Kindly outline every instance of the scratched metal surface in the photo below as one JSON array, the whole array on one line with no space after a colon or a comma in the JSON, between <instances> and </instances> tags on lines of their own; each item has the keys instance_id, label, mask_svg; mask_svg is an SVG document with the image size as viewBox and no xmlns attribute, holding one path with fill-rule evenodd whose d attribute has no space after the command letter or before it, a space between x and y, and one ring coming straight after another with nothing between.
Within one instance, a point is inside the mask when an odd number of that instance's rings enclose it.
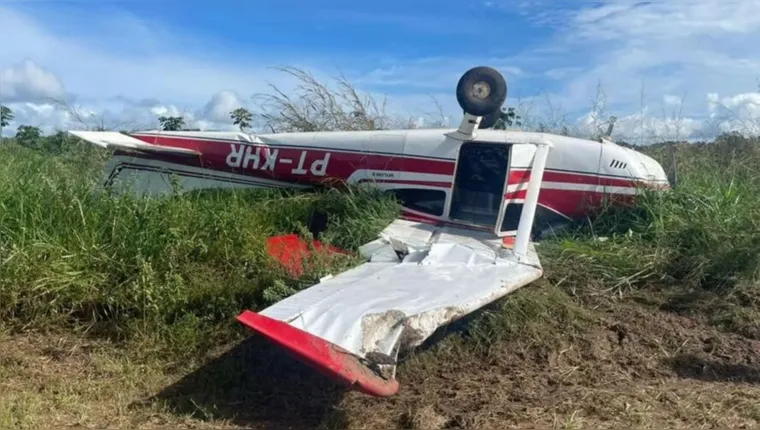
<instances>
[{"instance_id":1,"label":"scratched metal surface","mask_svg":"<svg viewBox=\"0 0 760 430\"><path fill-rule=\"evenodd\" d=\"M292 325L329 341L361 357L386 357L394 361L400 341L404 349L419 345L439 327L498 299L539 278L543 272L532 245L527 262L519 263L509 257L509 251L500 248L496 239L491 242L462 234L452 229L437 229L429 225L397 220L380 235L386 240L393 238L397 248L409 244L413 251L401 261L391 261L388 255L376 262L369 262L331 278L287 298L262 311L262 315L288 322ZM386 242L386 249L376 245L372 251L379 254L392 245ZM424 247L421 241L428 239Z\"/></svg>"}]
</instances>

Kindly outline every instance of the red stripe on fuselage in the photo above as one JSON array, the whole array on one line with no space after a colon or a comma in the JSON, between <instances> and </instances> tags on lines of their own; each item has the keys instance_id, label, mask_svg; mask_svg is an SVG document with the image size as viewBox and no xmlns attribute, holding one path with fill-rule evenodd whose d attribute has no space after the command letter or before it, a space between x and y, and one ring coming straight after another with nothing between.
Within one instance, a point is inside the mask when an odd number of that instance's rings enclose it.
<instances>
[{"instance_id":1,"label":"red stripe on fuselage","mask_svg":"<svg viewBox=\"0 0 760 430\"><path fill-rule=\"evenodd\" d=\"M616 203L629 204L634 200L636 195L607 193L598 191L555 189L545 189L544 187L539 195L538 204L544 206L570 218L577 218L585 216L591 211L596 210L604 206L605 199L609 199ZM524 199L527 192L526 190L521 190L513 197L508 197L511 199Z\"/></svg>"},{"instance_id":2,"label":"red stripe on fuselage","mask_svg":"<svg viewBox=\"0 0 760 430\"><path fill-rule=\"evenodd\" d=\"M543 182L558 182L572 184L582 184L606 186L627 187L633 187L637 186L637 181L633 178L619 178L607 177L591 173L569 172L558 171L547 168L542 178ZM513 169L510 171L509 184L527 183L530 179L531 175L530 170L520 169Z\"/></svg>"},{"instance_id":3,"label":"red stripe on fuselage","mask_svg":"<svg viewBox=\"0 0 760 430\"><path fill-rule=\"evenodd\" d=\"M380 154L348 149L327 150L322 148L292 147L285 145L263 145L244 142L211 140L151 135L134 135L139 139L147 143L189 149L201 152L200 156L155 153L151 154L128 154L116 151L120 154L260 178L272 179L286 183L316 185L328 182L345 181L359 169L382 170L412 174L418 173L454 176L455 160L435 159L397 154ZM589 190L559 190L542 187L538 203L570 217L584 216L590 207L599 206L607 193ZM644 185L638 180L597 175L592 173L559 171L548 168L544 171L543 182L550 182L633 188ZM453 186L451 182L373 178L359 180L365 182L427 186L449 189ZM508 185L527 184L531 175L530 170L523 168L510 168ZM257 168L253 168L256 163L255 157L249 157L247 165L243 159L238 167L230 166L227 159L234 150L240 158L249 147L252 155L259 149ZM524 198L525 190L508 193L506 197L512 199ZM312 168L325 160L324 171ZM437 217L423 217L432 222L441 222ZM628 200L633 197L621 195L621 200ZM408 213L410 217L422 218L417 214ZM277 157L273 163L271 157Z\"/></svg>"},{"instance_id":4,"label":"red stripe on fuselage","mask_svg":"<svg viewBox=\"0 0 760 430\"><path fill-rule=\"evenodd\" d=\"M346 180L358 169L382 170L402 172L453 175L454 169L454 160L441 160L409 157L402 154L394 155L377 154L346 150L329 150L318 148L289 147L288 145L263 145L229 141L225 142L152 135L136 135L135 137L147 143L195 150L201 153L201 163L203 167L230 172L282 180L292 180L298 182L319 182L326 177L336 178ZM259 159L258 168L253 168L253 158L248 164L247 168L230 166L227 162L228 157L233 150L233 146L237 149L250 147L253 154L259 147ZM323 160L329 154L324 176L315 175L309 170L313 163ZM157 154L150 157L175 162L186 163L186 158ZM262 168L268 157L275 156L277 161L272 164L274 169ZM305 170L304 174L298 174L300 164L301 171Z\"/></svg>"},{"instance_id":5,"label":"red stripe on fuselage","mask_svg":"<svg viewBox=\"0 0 760 430\"><path fill-rule=\"evenodd\" d=\"M358 169L382 170L411 173L423 173L445 175L454 175L455 161L410 156L402 154L389 155L363 152L346 149L327 150L322 148L314 148L290 147L286 145L261 145L230 141L225 142L200 139L153 135L134 135L145 143L196 150L202 154L199 158L157 153L148 157L175 163L183 164L235 173L288 181L293 180L300 182L305 179L309 182L315 180L320 181L325 177L311 175L308 168L316 161L323 160L326 155L330 153L325 176L346 180ZM608 177L590 173L557 171L547 168L542 179L546 182L558 182L610 186L633 187L637 181L633 179ZM237 148L249 146L254 150L259 147L259 169L252 169L252 162L246 167L230 167L226 162L231 150L231 144ZM530 181L530 169L511 168L508 184L514 184ZM263 169L267 158L267 149L270 154L277 150L277 161L274 165L274 169ZM304 160L301 167L308 171L304 175L293 174L305 152Z\"/></svg>"}]
</instances>

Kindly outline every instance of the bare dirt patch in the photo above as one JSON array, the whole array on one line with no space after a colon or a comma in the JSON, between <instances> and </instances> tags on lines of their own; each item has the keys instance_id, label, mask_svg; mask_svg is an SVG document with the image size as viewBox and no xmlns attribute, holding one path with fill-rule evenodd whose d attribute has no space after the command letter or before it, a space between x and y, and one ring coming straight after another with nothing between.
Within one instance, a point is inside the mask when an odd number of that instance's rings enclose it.
<instances>
[{"instance_id":1,"label":"bare dirt patch","mask_svg":"<svg viewBox=\"0 0 760 430\"><path fill-rule=\"evenodd\" d=\"M488 348L479 348L466 336L452 334L431 348L409 358L398 370L402 389L394 398L378 399L344 391L254 336L193 369L181 369L162 362L134 358L134 354L109 344L58 334L2 335L0 351L0 427L37 428L58 426L207 428L230 427L263 428L604 428L631 426L652 428L735 427L757 427L760 420L760 342L732 333L721 332L693 318L660 311L632 302L600 304L586 309L592 319L578 332L557 325L545 327L547 334L560 334L559 342L550 346L541 339L498 342Z\"/></svg>"},{"instance_id":2,"label":"bare dirt patch","mask_svg":"<svg viewBox=\"0 0 760 430\"><path fill-rule=\"evenodd\" d=\"M402 388L397 398L379 401L351 393L340 406L351 428L383 427L447 428L560 427L683 427L708 426L753 427L760 421L760 342L737 335L719 332L692 319L668 313L656 312L635 304L620 304L613 307L597 310L594 324L583 333L565 340L562 347L550 350L504 343L484 357L470 354L464 349L429 351L407 362L400 377Z\"/></svg>"}]
</instances>

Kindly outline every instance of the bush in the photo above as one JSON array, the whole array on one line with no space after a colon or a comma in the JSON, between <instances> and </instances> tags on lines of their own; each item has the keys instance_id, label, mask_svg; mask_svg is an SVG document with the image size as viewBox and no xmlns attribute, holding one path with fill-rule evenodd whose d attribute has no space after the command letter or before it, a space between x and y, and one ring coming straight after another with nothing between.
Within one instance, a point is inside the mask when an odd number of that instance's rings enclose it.
<instances>
[{"instance_id":1,"label":"bush","mask_svg":"<svg viewBox=\"0 0 760 430\"><path fill-rule=\"evenodd\" d=\"M312 284L331 267L292 280L266 253L265 240L272 235L306 231L306 223L313 212L324 209L332 213L323 238L339 238L337 245L352 249L371 239L398 214L398 206L392 198L360 187L346 194L333 190L315 193L261 190L194 192L169 198L136 198L99 192L102 163L85 170L87 154L53 156L16 146L1 148L0 181L0 318L20 324L94 322L126 337L135 330L162 330L178 321L185 325L194 321L206 324L228 324L244 308L258 309L272 301L270 295L279 288L289 292ZM355 263L358 259L346 258L328 263L342 267Z\"/></svg>"},{"instance_id":2,"label":"bush","mask_svg":"<svg viewBox=\"0 0 760 430\"><path fill-rule=\"evenodd\" d=\"M735 136L723 136L713 143L678 146L679 182L674 190L666 193L644 193L636 210L608 212L592 223L583 223L542 245L549 276L554 280L565 279L580 287L591 285L597 288L617 290L626 287L638 287L651 284L703 289L726 293L731 291L738 283L756 278L760 256L760 176L756 166L760 165L760 145L755 141ZM666 147L645 148L665 166L670 165Z\"/></svg>"}]
</instances>

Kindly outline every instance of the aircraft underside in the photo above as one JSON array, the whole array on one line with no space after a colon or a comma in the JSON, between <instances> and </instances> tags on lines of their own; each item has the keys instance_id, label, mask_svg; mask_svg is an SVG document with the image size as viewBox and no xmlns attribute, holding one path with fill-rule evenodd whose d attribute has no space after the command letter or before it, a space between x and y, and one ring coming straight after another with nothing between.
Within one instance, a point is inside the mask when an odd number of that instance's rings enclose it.
<instances>
[{"instance_id":1,"label":"aircraft underside","mask_svg":"<svg viewBox=\"0 0 760 430\"><path fill-rule=\"evenodd\" d=\"M331 180L359 184L370 184L392 194L401 202L403 219L435 224L492 230L497 218L502 196L506 197L507 203L501 229L509 235L516 233L530 173L524 169L509 169L505 166L488 166L485 162L479 172L462 162L455 174L453 160L448 171L432 173L413 171L378 169L355 169ZM309 189L329 183L322 178L301 178L291 175L253 174L249 171L234 171L204 167L195 161L184 157L117 154L109 164L104 185L118 192L128 192L140 195L158 195L204 189L281 188L294 188ZM558 227L574 219L585 217L591 209L600 207L611 196L622 202L628 201L636 191L631 181L579 173L567 172L546 169L536 210L535 229L539 231ZM505 195L498 185L508 177Z\"/></svg>"}]
</instances>

